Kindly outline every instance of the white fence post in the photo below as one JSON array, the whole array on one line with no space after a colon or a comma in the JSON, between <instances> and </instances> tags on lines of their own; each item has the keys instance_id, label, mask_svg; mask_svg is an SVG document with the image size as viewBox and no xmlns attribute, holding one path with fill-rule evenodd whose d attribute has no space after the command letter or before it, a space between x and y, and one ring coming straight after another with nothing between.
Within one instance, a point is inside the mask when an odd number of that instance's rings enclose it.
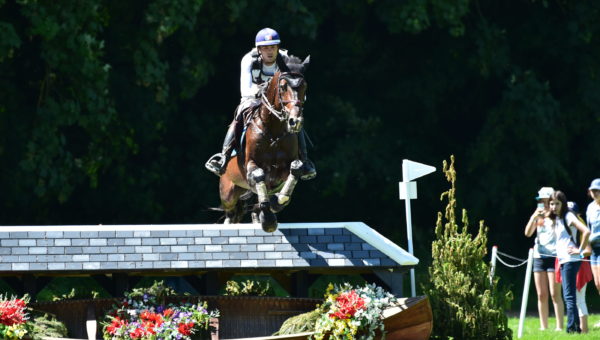
<instances>
[{"instance_id":1,"label":"white fence post","mask_svg":"<svg viewBox=\"0 0 600 340\"><path fill-rule=\"evenodd\" d=\"M532 269L533 255L533 250L534 249L530 248L528 256L528 260L526 273L524 286L522 300L520 315L518 330L518 338L522 338L524 320L527 306L528 295L531 278Z\"/></svg>"},{"instance_id":2,"label":"white fence post","mask_svg":"<svg viewBox=\"0 0 600 340\"><path fill-rule=\"evenodd\" d=\"M497 256L497 246L494 245L492 248L491 260L490 275L490 286L494 285L493 284L493 280L495 273L496 264Z\"/></svg>"}]
</instances>

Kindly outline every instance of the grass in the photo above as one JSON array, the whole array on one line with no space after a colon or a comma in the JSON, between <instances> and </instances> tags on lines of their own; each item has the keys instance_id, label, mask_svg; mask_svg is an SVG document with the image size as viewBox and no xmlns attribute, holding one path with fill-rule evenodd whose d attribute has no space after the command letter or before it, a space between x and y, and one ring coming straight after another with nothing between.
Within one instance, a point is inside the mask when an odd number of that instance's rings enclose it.
<instances>
[{"instance_id":1,"label":"grass","mask_svg":"<svg viewBox=\"0 0 600 340\"><path fill-rule=\"evenodd\" d=\"M543 331L539 330L540 325L538 316L528 316L525 320L523 330L523 336L519 340L561 340L565 339L572 340L595 340L600 339L600 328L594 328L593 325L600 321L600 314L590 314L588 318L589 333L576 335L568 334L564 331L560 332L554 331L555 322L555 318L550 317L548 322L550 329ZM509 322L509 326L513 331L513 339L518 339L518 332L519 318L518 317L510 317L508 321ZM565 325L566 323L566 316L565 318Z\"/></svg>"}]
</instances>

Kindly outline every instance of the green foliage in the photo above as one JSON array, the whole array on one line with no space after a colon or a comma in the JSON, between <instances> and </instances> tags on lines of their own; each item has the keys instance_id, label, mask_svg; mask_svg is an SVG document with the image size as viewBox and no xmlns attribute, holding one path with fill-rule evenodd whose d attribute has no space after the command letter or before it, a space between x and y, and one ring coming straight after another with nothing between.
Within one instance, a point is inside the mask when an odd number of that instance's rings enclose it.
<instances>
[{"instance_id":1,"label":"green foliage","mask_svg":"<svg viewBox=\"0 0 600 340\"><path fill-rule=\"evenodd\" d=\"M172 288L165 284L164 281L154 281L152 285L148 287L138 287L134 288L130 291L125 294L127 299L131 299L139 301L143 301L147 300L150 295L159 303L164 305L167 297L172 296L178 296L177 292Z\"/></svg>"},{"instance_id":2,"label":"green foliage","mask_svg":"<svg viewBox=\"0 0 600 340\"><path fill-rule=\"evenodd\" d=\"M317 309L315 310L297 315L289 318L285 321L277 332L273 334L275 336L280 335L295 334L305 332L310 332L315 330L315 325L317 320L321 318L321 311Z\"/></svg>"},{"instance_id":3,"label":"green foliage","mask_svg":"<svg viewBox=\"0 0 600 340\"><path fill-rule=\"evenodd\" d=\"M48 283L36 296L36 301L56 301L76 299L105 298L110 297L110 294L99 285L93 278L69 277L57 277Z\"/></svg>"},{"instance_id":4,"label":"green foliage","mask_svg":"<svg viewBox=\"0 0 600 340\"><path fill-rule=\"evenodd\" d=\"M52 298L52 301L56 301L69 300L77 298L76 289L72 288L70 292L66 294L63 294L59 296L54 295ZM100 295L100 293L96 291L92 290L90 293L92 299L98 298Z\"/></svg>"},{"instance_id":5,"label":"green foliage","mask_svg":"<svg viewBox=\"0 0 600 340\"><path fill-rule=\"evenodd\" d=\"M270 296L275 295L269 281L261 280L249 280L239 282L232 280L227 281L224 295L229 296Z\"/></svg>"},{"instance_id":6,"label":"green foliage","mask_svg":"<svg viewBox=\"0 0 600 340\"><path fill-rule=\"evenodd\" d=\"M64 323L58 321L54 315L50 315L46 313L40 313L34 311L32 314L31 322L28 323L28 334L30 334L33 340L41 340L48 337L55 338L66 338L68 334L68 330Z\"/></svg>"},{"instance_id":7,"label":"green foliage","mask_svg":"<svg viewBox=\"0 0 600 340\"><path fill-rule=\"evenodd\" d=\"M439 212L435 230L436 238L432 244L432 263L429 269L429 282L423 289L430 299L435 322L432 339L512 339L512 333L508 326L506 312L512 299L512 292L500 289L497 277L490 284L489 267L484 260L486 253L488 228L480 221L478 233L473 237L468 230L467 210L462 210L462 227L459 227L455 211L457 206L456 195L456 171L454 167L454 156L452 156L449 166L444 160L443 170L451 188L440 196L448 201L444 214Z\"/></svg>"}]
</instances>

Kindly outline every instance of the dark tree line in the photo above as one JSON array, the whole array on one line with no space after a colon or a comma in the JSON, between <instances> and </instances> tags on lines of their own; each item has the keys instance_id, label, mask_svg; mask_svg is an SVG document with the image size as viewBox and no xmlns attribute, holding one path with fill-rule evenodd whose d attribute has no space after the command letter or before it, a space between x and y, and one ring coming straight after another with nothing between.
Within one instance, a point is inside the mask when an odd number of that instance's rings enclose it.
<instances>
[{"instance_id":1,"label":"dark tree line","mask_svg":"<svg viewBox=\"0 0 600 340\"><path fill-rule=\"evenodd\" d=\"M548 185L562 189L582 206L586 204L585 190L592 178L599 177L600 83L600 5L593 1L454 1L444 0L280 1L236 0L70 1L0 0L0 225L37 224L213 223L220 217L206 208L218 206L217 178L204 169L204 161L218 149L239 97L239 60L252 46L255 32L266 25L280 31L284 47L300 57L311 56L305 126L315 145L309 152L320 172L316 180L299 184L292 203L280 216L280 221L363 221L405 246L404 204L397 198L403 158L441 167L442 160L456 154L458 195L474 220L485 219L490 228L490 240L523 257L532 242L521 236L538 187ZM440 210L439 194L446 190L441 170L419 180L419 199L413 203L416 250L425 261L430 254L436 211Z\"/></svg>"}]
</instances>

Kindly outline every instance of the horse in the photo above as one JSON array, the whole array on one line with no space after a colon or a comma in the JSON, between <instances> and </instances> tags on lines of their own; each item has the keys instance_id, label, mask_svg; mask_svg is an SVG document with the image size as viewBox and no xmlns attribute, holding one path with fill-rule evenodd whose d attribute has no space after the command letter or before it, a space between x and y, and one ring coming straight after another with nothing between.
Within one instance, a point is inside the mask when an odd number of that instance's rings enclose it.
<instances>
[{"instance_id":1,"label":"horse","mask_svg":"<svg viewBox=\"0 0 600 340\"><path fill-rule=\"evenodd\" d=\"M301 131L304 120L303 112L307 83L303 75L310 62L310 56L303 61L293 55L287 62L288 70L276 72L262 92L260 103L253 111L246 126L246 131L235 156L231 157L225 166L225 172L220 176L219 190L222 209L225 211L225 224L240 223L246 212L244 200L254 195L258 196L258 203L254 205L252 213L252 223L260 223L265 232L274 232L277 228L277 218L275 214L289 204L293 190L300 176L300 171L303 165L298 155L298 135Z\"/></svg>"}]
</instances>

